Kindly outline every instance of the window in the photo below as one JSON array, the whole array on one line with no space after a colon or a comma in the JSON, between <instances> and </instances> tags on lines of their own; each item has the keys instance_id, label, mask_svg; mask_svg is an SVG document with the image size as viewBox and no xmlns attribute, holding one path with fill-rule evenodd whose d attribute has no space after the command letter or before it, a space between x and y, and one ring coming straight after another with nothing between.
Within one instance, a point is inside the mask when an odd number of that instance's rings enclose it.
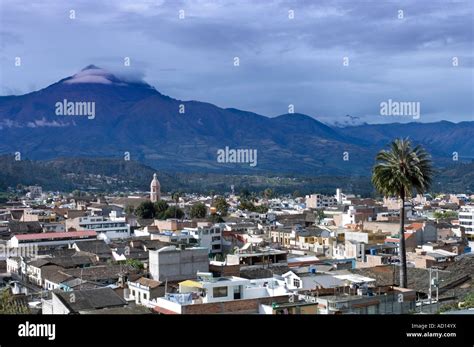
<instances>
[{"instance_id":1,"label":"window","mask_svg":"<svg viewBox=\"0 0 474 347\"><path fill-rule=\"evenodd\" d=\"M228 288L226 287L214 287L213 290L213 297L216 298L223 297L227 297L228 295Z\"/></svg>"},{"instance_id":2,"label":"window","mask_svg":"<svg viewBox=\"0 0 474 347\"><path fill-rule=\"evenodd\" d=\"M297 288L301 287L300 286L300 280L295 278L294 280L293 278L293 286Z\"/></svg>"}]
</instances>

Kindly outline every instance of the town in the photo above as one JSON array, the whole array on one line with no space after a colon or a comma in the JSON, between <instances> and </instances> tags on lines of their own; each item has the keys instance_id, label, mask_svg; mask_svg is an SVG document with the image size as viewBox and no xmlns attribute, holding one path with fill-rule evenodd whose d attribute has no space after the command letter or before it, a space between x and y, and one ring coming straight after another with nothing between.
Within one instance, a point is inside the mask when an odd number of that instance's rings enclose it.
<instances>
[{"instance_id":1,"label":"town","mask_svg":"<svg viewBox=\"0 0 474 347\"><path fill-rule=\"evenodd\" d=\"M473 303L474 194L419 194L405 199L404 210L396 198L362 197L337 189L333 195L313 194L302 196L275 194L270 188L258 195L243 188L238 194L232 186L227 193L216 194L164 193L156 174L151 178L150 190L133 194L102 194L76 191L72 193L46 192L39 186L10 188L13 197L0 204L0 284L2 293L0 309L5 313L54 314L316 314L383 314L472 313ZM400 279L400 211L404 211L404 235L407 265L407 287L402 286Z\"/></svg>"}]
</instances>

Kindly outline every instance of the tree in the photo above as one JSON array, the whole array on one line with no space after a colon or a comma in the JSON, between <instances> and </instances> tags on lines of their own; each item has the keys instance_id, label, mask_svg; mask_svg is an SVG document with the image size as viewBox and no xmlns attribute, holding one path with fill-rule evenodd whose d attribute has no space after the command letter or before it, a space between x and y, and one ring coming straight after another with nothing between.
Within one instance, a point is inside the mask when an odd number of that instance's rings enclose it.
<instances>
[{"instance_id":1,"label":"tree","mask_svg":"<svg viewBox=\"0 0 474 347\"><path fill-rule=\"evenodd\" d=\"M251 195L249 190L245 188L240 191L240 197L246 199L248 199L250 196Z\"/></svg>"},{"instance_id":2,"label":"tree","mask_svg":"<svg viewBox=\"0 0 474 347\"><path fill-rule=\"evenodd\" d=\"M216 214L211 214L208 219L208 221L215 224L216 223L223 223L224 221L224 220L220 215Z\"/></svg>"},{"instance_id":3,"label":"tree","mask_svg":"<svg viewBox=\"0 0 474 347\"><path fill-rule=\"evenodd\" d=\"M251 202L245 199L241 199L238 207L240 210L255 211L255 205Z\"/></svg>"},{"instance_id":4,"label":"tree","mask_svg":"<svg viewBox=\"0 0 474 347\"><path fill-rule=\"evenodd\" d=\"M203 203L199 202L199 203L194 204L191 208L190 214L191 218L205 218L207 211L206 207Z\"/></svg>"},{"instance_id":5,"label":"tree","mask_svg":"<svg viewBox=\"0 0 474 347\"><path fill-rule=\"evenodd\" d=\"M411 141L407 139L396 139L390 145L390 150L383 150L378 153L376 157L376 162L372 171L372 182L377 191L385 196L396 196L401 200L400 215L400 241L399 245L400 263L400 286L407 289L407 271L406 254L404 233L405 207L404 208L405 198L409 197L415 189L419 194L423 194L430 187L433 173L432 163L429 154L419 145L412 147Z\"/></svg>"},{"instance_id":6,"label":"tree","mask_svg":"<svg viewBox=\"0 0 474 347\"><path fill-rule=\"evenodd\" d=\"M223 196L218 196L214 201L214 206L219 214L224 217L227 216L228 212L229 205Z\"/></svg>"},{"instance_id":7,"label":"tree","mask_svg":"<svg viewBox=\"0 0 474 347\"><path fill-rule=\"evenodd\" d=\"M185 214L184 213L181 209L176 206L171 206L165 211L164 216L163 220L164 219L171 219L169 218L181 219L183 218Z\"/></svg>"},{"instance_id":8,"label":"tree","mask_svg":"<svg viewBox=\"0 0 474 347\"><path fill-rule=\"evenodd\" d=\"M125 213L128 214L133 214L135 211L134 207L132 206L134 205L127 205L125 208Z\"/></svg>"},{"instance_id":9,"label":"tree","mask_svg":"<svg viewBox=\"0 0 474 347\"><path fill-rule=\"evenodd\" d=\"M176 205L176 209L174 211L177 213L179 209L178 210L178 205L180 197L184 194L183 193L178 191L179 192L174 192L172 195L173 200L174 200ZM175 213L174 219L178 218L176 214ZM183 214L184 216L184 213Z\"/></svg>"},{"instance_id":10,"label":"tree","mask_svg":"<svg viewBox=\"0 0 474 347\"><path fill-rule=\"evenodd\" d=\"M316 211L316 219L318 223L319 225L323 219L326 218L324 211L321 209L320 209Z\"/></svg>"},{"instance_id":11,"label":"tree","mask_svg":"<svg viewBox=\"0 0 474 347\"><path fill-rule=\"evenodd\" d=\"M450 219L457 218L458 214L454 211L435 211L433 215L437 220L442 219Z\"/></svg>"},{"instance_id":12,"label":"tree","mask_svg":"<svg viewBox=\"0 0 474 347\"><path fill-rule=\"evenodd\" d=\"M140 261L136 259L127 259L125 262L125 264L130 266L136 269L140 269L138 270L144 269L144 264Z\"/></svg>"},{"instance_id":13,"label":"tree","mask_svg":"<svg viewBox=\"0 0 474 347\"><path fill-rule=\"evenodd\" d=\"M0 294L0 314L26 314L30 312L27 306L23 305L18 301L14 299L14 297L11 293L10 288L2 290Z\"/></svg>"},{"instance_id":14,"label":"tree","mask_svg":"<svg viewBox=\"0 0 474 347\"><path fill-rule=\"evenodd\" d=\"M155 217L155 209L154 204L150 201L145 201L141 203L140 203L135 210L135 214L139 217L145 219L150 219Z\"/></svg>"},{"instance_id":15,"label":"tree","mask_svg":"<svg viewBox=\"0 0 474 347\"><path fill-rule=\"evenodd\" d=\"M155 218L160 219L164 219L164 215L169 206L167 202L163 200L159 200L154 203L155 217Z\"/></svg>"},{"instance_id":16,"label":"tree","mask_svg":"<svg viewBox=\"0 0 474 347\"><path fill-rule=\"evenodd\" d=\"M292 197L296 199L296 198L301 197L301 194L299 190L295 190L292 194Z\"/></svg>"},{"instance_id":17,"label":"tree","mask_svg":"<svg viewBox=\"0 0 474 347\"><path fill-rule=\"evenodd\" d=\"M271 199L274 195L273 190L269 188L268 188L264 190L263 194L266 200L267 199Z\"/></svg>"}]
</instances>

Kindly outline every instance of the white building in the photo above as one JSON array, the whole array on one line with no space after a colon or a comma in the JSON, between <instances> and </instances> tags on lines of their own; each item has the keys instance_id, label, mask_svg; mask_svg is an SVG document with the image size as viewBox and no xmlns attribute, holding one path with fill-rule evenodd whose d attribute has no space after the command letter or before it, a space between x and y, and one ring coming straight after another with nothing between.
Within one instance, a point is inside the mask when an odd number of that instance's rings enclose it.
<instances>
[{"instance_id":1,"label":"white building","mask_svg":"<svg viewBox=\"0 0 474 347\"><path fill-rule=\"evenodd\" d=\"M98 239L102 239L107 242L113 239L122 239L130 237L130 225L126 223L126 217L116 217L115 213L110 213L110 219L102 216L91 216L79 217L66 221L66 230L73 228L77 230L92 230L98 233Z\"/></svg>"},{"instance_id":2,"label":"white building","mask_svg":"<svg viewBox=\"0 0 474 347\"><path fill-rule=\"evenodd\" d=\"M136 304L143 304L162 295L162 291L164 294L164 290L160 290L161 282L143 277L135 281L129 281L128 284L129 289L128 292L128 300L134 300Z\"/></svg>"},{"instance_id":3,"label":"white building","mask_svg":"<svg viewBox=\"0 0 474 347\"><path fill-rule=\"evenodd\" d=\"M159 298L151 304L156 307L169 311L180 314L184 311L183 307L196 304L219 303L230 302L236 300L245 300L290 295L291 293L287 288L286 283L283 279L273 278L254 279L252 280L233 276L214 278L210 277L196 281L192 280L187 280L179 283L179 293L173 294L168 294L163 298Z\"/></svg>"},{"instance_id":4,"label":"white building","mask_svg":"<svg viewBox=\"0 0 474 347\"><path fill-rule=\"evenodd\" d=\"M222 228L218 225L211 226L199 226L196 228L184 228L184 231L189 233L193 237L199 241L200 247L204 247L208 248L209 252L213 254L222 252Z\"/></svg>"},{"instance_id":5,"label":"white building","mask_svg":"<svg viewBox=\"0 0 474 347\"><path fill-rule=\"evenodd\" d=\"M472 205L462 206L459 212L459 222L461 226L465 228L465 232L466 236L469 240L470 241L474 241L474 206Z\"/></svg>"}]
</instances>

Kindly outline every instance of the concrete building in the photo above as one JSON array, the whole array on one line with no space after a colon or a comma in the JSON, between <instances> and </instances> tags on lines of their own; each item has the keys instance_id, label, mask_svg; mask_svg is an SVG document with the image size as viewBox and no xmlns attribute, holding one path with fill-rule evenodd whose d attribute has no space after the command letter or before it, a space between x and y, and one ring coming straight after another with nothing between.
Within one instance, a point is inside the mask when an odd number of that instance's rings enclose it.
<instances>
[{"instance_id":1,"label":"concrete building","mask_svg":"<svg viewBox=\"0 0 474 347\"><path fill-rule=\"evenodd\" d=\"M405 314L416 311L416 290L394 287L384 287L361 289L357 289L346 287L342 287L338 290L332 289L319 289L308 295L297 295L298 299L310 302L314 302L318 304L318 314Z\"/></svg>"},{"instance_id":2,"label":"concrete building","mask_svg":"<svg viewBox=\"0 0 474 347\"><path fill-rule=\"evenodd\" d=\"M162 282L167 281L176 281L193 278L196 278L197 272L209 272L209 255L207 247L198 247L179 249L174 246L169 246L156 250L149 250L149 262L150 272L152 279Z\"/></svg>"},{"instance_id":3,"label":"concrete building","mask_svg":"<svg viewBox=\"0 0 474 347\"><path fill-rule=\"evenodd\" d=\"M288 253L286 251L274 249L259 249L261 250L232 254L228 254L226 259L228 264L240 264L242 270L246 267L257 266L288 265L287 257Z\"/></svg>"},{"instance_id":4,"label":"concrete building","mask_svg":"<svg viewBox=\"0 0 474 347\"><path fill-rule=\"evenodd\" d=\"M332 196L328 196L320 194L310 194L312 195L307 195L305 199L306 207L309 208L321 208L330 206L334 206L338 204L338 200L336 197Z\"/></svg>"},{"instance_id":5,"label":"concrete building","mask_svg":"<svg viewBox=\"0 0 474 347\"><path fill-rule=\"evenodd\" d=\"M461 208L459 212L459 222L462 227L464 227L466 236L467 237L469 241L474 241L474 205L468 205L461 207Z\"/></svg>"},{"instance_id":6,"label":"concrete building","mask_svg":"<svg viewBox=\"0 0 474 347\"><path fill-rule=\"evenodd\" d=\"M258 313L259 303L259 299L274 299L270 301L264 301L268 304L274 300L278 302L282 298L286 297L291 293L287 290L285 281L276 277L257 279L252 280L234 276L214 278L211 276L195 281L188 280L179 283L179 293L175 294L168 294L163 298L159 298L152 304L156 312L181 314L186 313L230 313L231 311L245 313ZM228 309L221 310L227 305Z\"/></svg>"},{"instance_id":7,"label":"concrete building","mask_svg":"<svg viewBox=\"0 0 474 347\"><path fill-rule=\"evenodd\" d=\"M185 228L193 228L197 227L197 223L194 221L188 220L169 219L165 220L155 220L153 224L155 226L160 230L158 231L176 231L181 230Z\"/></svg>"},{"instance_id":8,"label":"concrete building","mask_svg":"<svg viewBox=\"0 0 474 347\"><path fill-rule=\"evenodd\" d=\"M34 222L51 223L57 221L57 217L54 211L45 209L25 209L21 218L21 221L28 222Z\"/></svg>"},{"instance_id":9,"label":"concrete building","mask_svg":"<svg viewBox=\"0 0 474 347\"><path fill-rule=\"evenodd\" d=\"M161 296L165 295L165 287L161 286L161 282L143 277L135 281L129 281L128 284L129 289L128 294L128 300L134 300L136 304L142 304L147 301L152 300Z\"/></svg>"},{"instance_id":10,"label":"concrete building","mask_svg":"<svg viewBox=\"0 0 474 347\"><path fill-rule=\"evenodd\" d=\"M72 219L68 219L66 222L66 230L74 229L77 230L93 230L98 233L98 238L106 241L107 242L114 239L122 239L130 237L130 226L126 222L125 217L118 217L112 212L110 218L108 218L101 216L91 216L79 217Z\"/></svg>"},{"instance_id":11,"label":"concrete building","mask_svg":"<svg viewBox=\"0 0 474 347\"><path fill-rule=\"evenodd\" d=\"M207 247L210 254L221 253L222 251L222 228L218 225L211 225L207 226L199 226L196 228L185 228L182 230L187 232L196 239L201 247Z\"/></svg>"}]
</instances>

